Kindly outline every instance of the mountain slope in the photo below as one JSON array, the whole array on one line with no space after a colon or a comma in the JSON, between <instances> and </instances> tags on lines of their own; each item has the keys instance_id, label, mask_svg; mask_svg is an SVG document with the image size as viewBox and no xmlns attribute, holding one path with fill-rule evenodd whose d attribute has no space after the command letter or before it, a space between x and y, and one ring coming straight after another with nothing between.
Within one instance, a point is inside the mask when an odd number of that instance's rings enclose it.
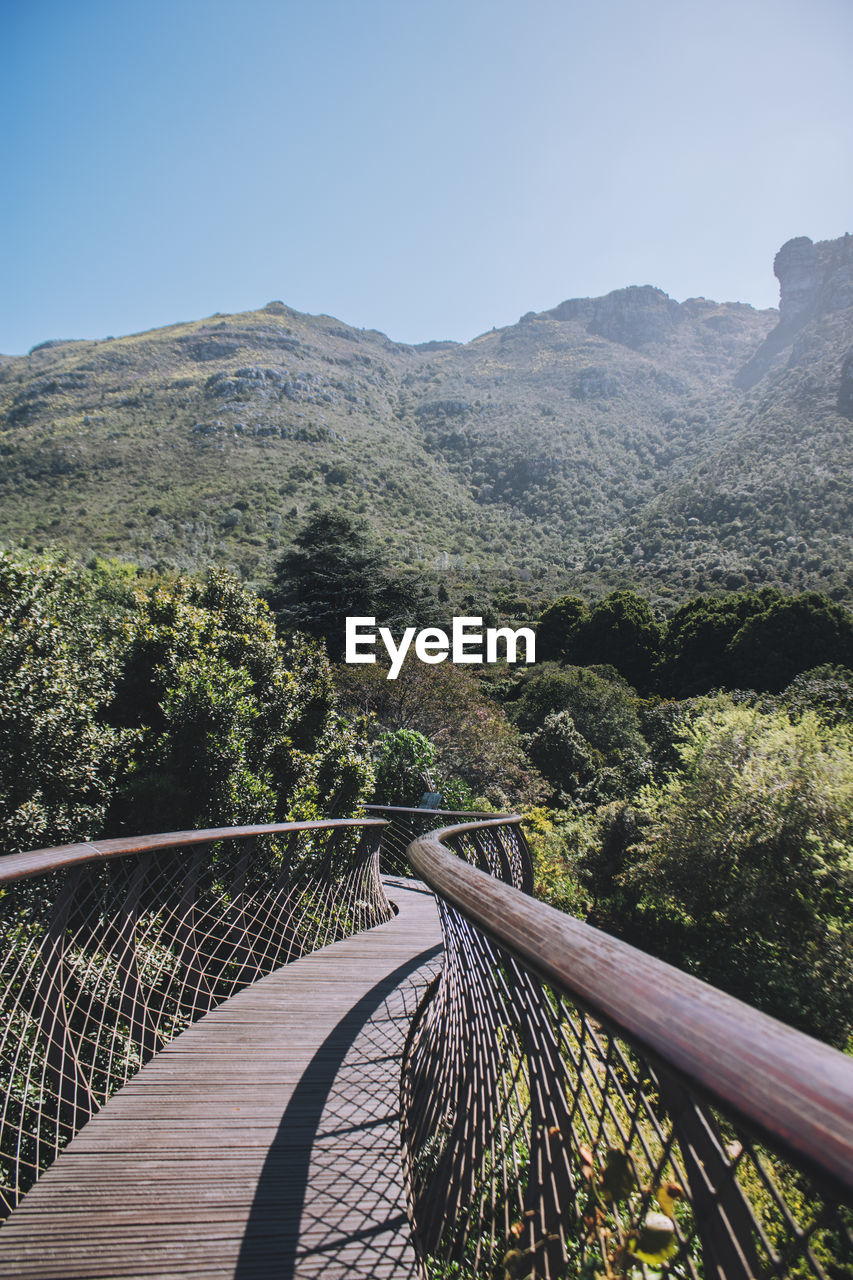
<instances>
[{"instance_id":1,"label":"mountain slope","mask_svg":"<svg viewBox=\"0 0 853 1280\"><path fill-rule=\"evenodd\" d=\"M696 298L679 304L649 285L618 290L604 298L573 300L462 344L437 342L411 347L323 316L304 316L277 302L255 312L172 326L127 338L42 344L26 357L0 359L0 538L59 543L82 555L114 553L148 564L196 568L213 560L233 566L246 578L262 579L312 505L329 503L369 515L394 561L469 577L480 571L540 579L543 587L596 587L631 579L665 599L704 586L774 581L849 591L850 416L853 411L853 320L850 238L814 245L802 238L785 246L775 262L782 289L780 313Z\"/></svg>"}]
</instances>

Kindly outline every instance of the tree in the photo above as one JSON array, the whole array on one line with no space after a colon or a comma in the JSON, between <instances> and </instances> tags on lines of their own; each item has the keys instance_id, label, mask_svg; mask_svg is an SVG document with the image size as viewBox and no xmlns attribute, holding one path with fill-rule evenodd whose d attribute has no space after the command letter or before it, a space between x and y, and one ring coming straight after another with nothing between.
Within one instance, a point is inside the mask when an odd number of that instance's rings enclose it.
<instances>
[{"instance_id":1,"label":"tree","mask_svg":"<svg viewBox=\"0 0 853 1280\"><path fill-rule=\"evenodd\" d=\"M457 797L453 804L461 803L467 789L476 797L484 797L501 809L531 802L541 788L541 781L523 753L520 735L502 707L495 704L484 692L484 682L465 668L446 662L431 666L416 661L405 663L396 681L387 680L387 668L381 664L337 667L336 672L345 705L353 711L374 716L383 730L413 729L428 737L437 750L437 771L443 788Z\"/></svg>"},{"instance_id":2,"label":"tree","mask_svg":"<svg viewBox=\"0 0 853 1280\"><path fill-rule=\"evenodd\" d=\"M437 759L436 747L424 735L414 730L399 729L393 732L382 734L379 745L379 753L376 765L375 797L377 803L410 807L417 807L425 791L433 791L435 781L433 774Z\"/></svg>"},{"instance_id":3,"label":"tree","mask_svg":"<svg viewBox=\"0 0 853 1280\"><path fill-rule=\"evenodd\" d=\"M853 1026L853 733L847 725L825 725L809 710L793 721L784 709L767 712L720 694L683 725L678 750L681 766L661 783L643 790L635 803L639 836L617 878L624 913L618 926L630 939L798 1027L843 1046Z\"/></svg>"},{"instance_id":4,"label":"tree","mask_svg":"<svg viewBox=\"0 0 853 1280\"><path fill-rule=\"evenodd\" d=\"M412 624L417 616L422 626L432 612L426 591L414 575L393 575L385 568L381 552L366 524L340 511L321 511L312 516L295 538L295 547L283 555L274 569L272 587L267 597L284 632L300 631L325 640L330 657L339 662L343 655L346 616L373 616L380 625Z\"/></svg>"},{"instance_id":5,"label":"tree","mask_svg":"<svg viewBox=\"0 0 853 1280\"><path fill-rule=\"evenodd\" d=\"M669 619L664 639L659 674L660 684L675 698L706 693L715 688L746 688L761 691L780 691L804 670L823 664L853 665L853 618L846 609L817 592L788 597L775 588L765 588L758 593L742 592L715 598L700 597L680 607Z\"/></svg>"},{"instance_id":6,"label":"tree","mask_svg":"<svg viewBox=\"0 0 853 1280\"><path fill-rule=\"evenodd\" d=\"M202 581L180 579L140 595L110 713L114 725L135 727L138 740L111 809L112 822L126 829L145 829L155 812L161 829L330 816L354 811L373 782L361 725L343 719L337 709L330 667L324 654L308 639L279 640L267 606L224 571L210 571Z\"/></svg>"},{"instance_id":7,"label":"tree","mask_svg":"<svg viewBox=\"0 0 853 1280\"><path fill-rule=\"evenodd\" d=\"M780 696L780 702L788 708L793 719L810 709L827 724L853 723L853 671L846 667L825 664L806 671L797 676Z\"/></svg>"},{"instance_id":8,"label":"tree","mask_svg":"<svg viewBox=\"0 0 853 1280\"><path fill-rule=\"evenodd\" d=\"M541 613L536 631L538 661L556 660L570 662L577 661L576 654L577 638L588 617L588 610L583 600L575 595L565 595L557 599Z\"/></svg>"},{"instance_id":9,"label":"tree","mask_svg":"<svg viewBox=\"0 0 853 1280\"><path fill-rule=\"evenodd\" d=\"M104 710L117 678L119 657L109 621L100 606L91 577L56 554L36 557L0 551L0 818L2 825L0 852L6 853L85 838L101 830L120 763L132 735L105 722Z\"/></svg>"},{"instance_id":10,"label":"tree","mask_svg":"<svg viewBox=\"0 0 853 1280\"><path fill-rule=\"evenodd\" d=\"M347 615L374 616L383 585L381 556L365 525L338 511L323 511L314 515L296 536L295 546L280 559L275 568L269 599L280 623L286 630L299 630L319 638L324 636L335 658L343 654L344 620Z\"/></svg>"},{"instance_id":11,"label":"tree","mask_svg":"<svg viewBox=\"0 0 853 1280\"><path fill-rule=\"evenodd\" d=\"M555 789L554 801L560 808L585 805L595 794L595 780L599 761L589 743L578 731L569 712L564 710L552 712L546 716L544 722L526 741L526 747L531 760Z\"/></svg>"},{"instance_id":12,"label":"tree","mask_svg":"<svg viewBox=\"0 0 853 1280\"><path fill-rule=\"evenodd\" d=\"M765 608L748 618L729 644L728 650L734 686L779 692L806 668L826 664L853 665L853 618L843 607L821 594L813 592L771 600Z\"/></svg>"},{"instance_id":13,"label":"tree","mask_svg":"<svg viewBox=\"0 0 853 1280\"><path fill-rule=\"evenodd\" d=\"M762 609L762 597L753 593L736 593L718 597L698 597L685 603L670 616L664 633L659 672L660 684L672 698L683 699L692 695L708 693L713 688L731 687L731 665L728 653L729 644L747 620ZM777 599L779 593L774 591L772 596Z\"/></svg>"},{"instance_id":14,"label":"tree","mask_svg":"<svg viewBox=\"0 0 853 1280\"><path fill-rule=\"evenodd\" d=\"M592 607L587 618L578 629L574 650L576 654L574 661L581 665L599 664L611 665L637 689L646 690L650 687L652 670L658 659L661 640L661 632L648 601L634 592L624 590L611 593Z\"/></svg>"}]
</instances>

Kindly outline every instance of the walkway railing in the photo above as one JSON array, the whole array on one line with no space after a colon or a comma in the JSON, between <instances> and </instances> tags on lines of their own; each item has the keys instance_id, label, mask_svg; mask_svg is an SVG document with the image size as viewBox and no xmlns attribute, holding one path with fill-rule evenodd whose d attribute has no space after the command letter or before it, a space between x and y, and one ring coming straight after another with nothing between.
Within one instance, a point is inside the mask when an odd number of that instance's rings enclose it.
<instances>
[{"instance_id":1,"label":"walkway railing","mask_svg":"<svg viewBox=\"0 0 853 1280\"><path fill-rule=\"evenodd\" d=\"M812 1276L837 1280L853 1275L853 1061L700 982L527 896L531 866L518 818L448 828L415 841L408 852L412 866L437 894L446 948L444 975L416 1017L406 1050L402 1088L403 1142L410 1213L424 1277L544 1278L654 1275L735 1279Z\"/></svg>"},{"instance_id":2,"label":"walkway railing","mask_svg":"<svg viewBox=\"0 0 853 1280\"><path fill-rule=\"evenodd\" d=\"M0 863L0 1212L3 1217L79 1128L153 1054L199 1016L245 986L291 959L392 917L377 870L382 821L373 819L273 824L102 841L5 857Z\"/></svg>"},{"instance_id":3,"label":"walkway railing","mask_svg":"<svg viewBox=\"0 0 853 1280\"><path fill-rule=\"evenodd\" d=\"M458 823L509 816L489 812L415 808L374 804L365 806L365 810L371 817L384 819L388 824L382 834L381 851L381 870L383 874L411 877L411 870L407 856L407 848L416 838L433 831L438 827Z\"/></svg>"}]
</instances>

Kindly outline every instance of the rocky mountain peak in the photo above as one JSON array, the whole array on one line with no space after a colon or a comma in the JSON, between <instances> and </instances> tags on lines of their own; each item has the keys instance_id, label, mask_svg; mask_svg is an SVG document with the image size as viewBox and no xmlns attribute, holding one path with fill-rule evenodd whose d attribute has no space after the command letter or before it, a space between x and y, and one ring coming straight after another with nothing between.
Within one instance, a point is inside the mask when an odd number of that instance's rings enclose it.
<instances>
[{"instance_id":1,"label":"rocky mountain peak","mask_svg":"<svg viewBox=\"0 0 853 1280\"><path fill-rule=\"evenodd\" d=\"M650 285L635 285L613 291L603 297L567 300L546 314L560 321L580 320L585 323L588 332L636 350L647 343L659 342L668 339L681 318L680 305L660 289Z\"/></svg>"},{"instance_id":2,"label":"rocky mountain peak","mask_svg":"<svg viewBox=\"0 0 853 1280\"><path fill-rule=\"evenodd\" d=\"M793 238L783 245L774 259L773 270L780 284L780 319L777 325L737 375L736 384L746 390L772 371L787 365L811 363L814 358L812 339L817 321L838 332L838 339L843 342L845 332L849 333L850 316L844 314L853 308L853 237L849 233L834 240L815 243L807 236Z\"/></svg>"},{"instance_id":3,"label":"rocky mountain peak","mask_svg":"<svg viewBox=\"0 0 853 1280\"><path fill-rule=\"evenodd\" d=\"M782 246L774 261L774 272L780 283L780 323L787 327L797 326L810 316L842 309L853 305L853 237L849 233L835 240L813 243L809 237L803 236L791 239Z\"/></svg>"}]
</instances>

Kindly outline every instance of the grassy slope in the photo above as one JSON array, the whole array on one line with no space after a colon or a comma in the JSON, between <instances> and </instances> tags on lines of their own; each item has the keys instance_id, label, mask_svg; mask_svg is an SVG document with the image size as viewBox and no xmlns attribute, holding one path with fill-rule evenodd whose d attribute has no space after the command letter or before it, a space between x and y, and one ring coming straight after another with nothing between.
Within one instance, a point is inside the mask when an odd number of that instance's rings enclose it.
<instances>
[{"instance_id":1,"label":"grassy slope","mask_svg":"<svg viewBox=\"0 0 853 1280\"><path fill-rule=\"evenodd\" d=\"M460 591L484 571L510 579L533 577L533 592L639 581L665 600L698 587L777 579L845 588L844 524L850 472L844 427L833 400L849 315L824 317L749 390L738 389L738 375L776 324L776 313L697 299L677 306L655 290L641 289L563 305L462 345L419 349L274 303L260 311L174 326L131 337L50 345L0 363L0 538L61 543L81 555L113 553L148 564L198 567L212 560L231 565L248 579L262 579L312 504L330 502L369 515L394 561L448 574Z\"/></svg>"}]
</instances>

